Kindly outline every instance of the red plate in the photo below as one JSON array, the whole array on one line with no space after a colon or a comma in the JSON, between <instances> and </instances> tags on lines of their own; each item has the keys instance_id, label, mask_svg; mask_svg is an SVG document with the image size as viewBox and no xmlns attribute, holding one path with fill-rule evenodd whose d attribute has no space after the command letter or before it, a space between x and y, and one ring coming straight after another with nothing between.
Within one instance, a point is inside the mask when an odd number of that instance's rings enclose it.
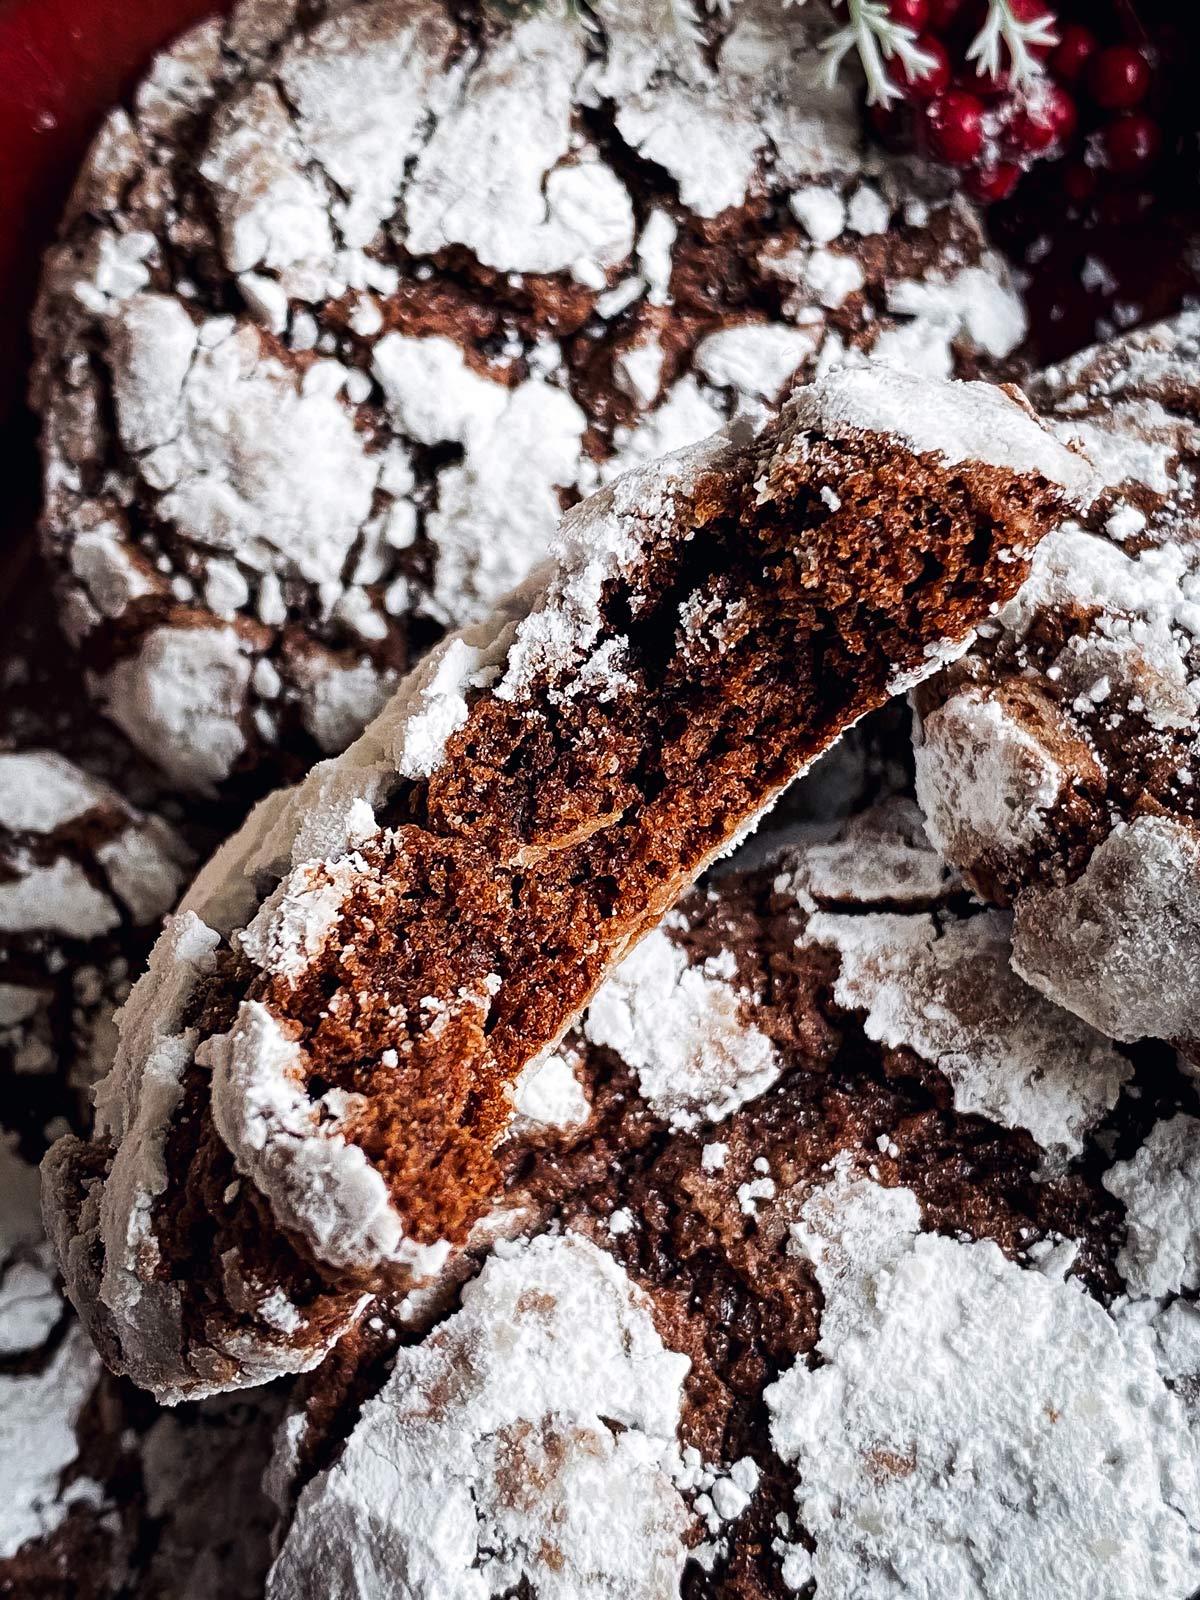
<instances>
[{"instance_id":1,"label":"red plate","mask_svg":"<svg viewBox=\"0 0 1200 1600\"><path fill-rule=\"evenodd\" d=\"M5 478L0 543L10 546L29 517L35 479L31 424L22 407L29 362L27 328L41 254L52 233L82 156L102 116L127 93L154 52L195 21L229 5L224 0L0 0L0 468Z\"/></svg>"}]
</instances>

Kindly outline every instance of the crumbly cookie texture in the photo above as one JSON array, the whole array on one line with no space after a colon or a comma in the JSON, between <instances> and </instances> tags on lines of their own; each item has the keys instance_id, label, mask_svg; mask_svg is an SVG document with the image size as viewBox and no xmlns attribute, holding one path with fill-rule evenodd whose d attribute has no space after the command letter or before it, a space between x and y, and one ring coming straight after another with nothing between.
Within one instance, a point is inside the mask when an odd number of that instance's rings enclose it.
<instances>
[{"instance_id":1,"label":"crumbly cookie texture","mask_svg":"<svg viewBox=\"0 0 1200 1600\"><path fill-rule=\"evenodd\" d=\"M436 650L347 754L315 768L301 788L270 797L203 873L164 932L121 1017L116 1066L98 1090L95 1141L65 1141L49 1159L51 1225L70 1290L111 1363L164 1395L228 1387L315 1363L358 1306L353 1286L436 1275L496 1192L495 1149L514 1113L514 1084L561 1036L610 968L658 921L687 883L753 825L778 793L849 725L968 643L972 626L1020 585L1034 545L1086 468L1002 389L850 368L800 392L758 438L718 438L627 475L568 514L548 587L520 591L490 620Z\"/></svg>"},{"instance_id":2,"label":"crumbly cookie texture","mask_svg":"<svg viewBox=\"0 0 1200 1600\"><path fill-rule=\"evenodd\" d=\"M1030 982L1116 1039L1156 1036L1200 1050L1200 669L1200 550L1196 488L1200 449L1200 314L1191 313L1087 352L1036 380L1030 395L1062 440L1080 440L1098 471L1087 515L1056 530L1041 544L1028 585L981 634L972 654L918 692L917 790L936 844L981 893L1014 908L1016 967Z\"/></svg>"},{"instance_id":3,"label":"crumbly cookie texture","mask_svg":"<svg viewBox=\"0 0 1200 1600\"><path fill-rule=\"evenodd\" d=\"M940 376L998 371L1024 336L1023 308L966 203L864 146L853 85L821 88L808 18L782 17L774 0L748 0L701 38L662 0L600 0L592 29L552 8L512 21L429 0L321 0L302 6L250 0L182 38L100 133L49 261L37 320L36 402L44 418L45 545L55 570L67 632L82 650L95 699L177 786L257 792L347 745L379 709L398 679L447 628L477 621L543 557L562 507L627 465L700 440L736 413L762 417L793 379L874 357Z\"/></svg>"},{"instance_id":4,"label":"crumbly cookie texture","mask_svg":"<svg viewBox=\"0 0 1200 1600\"><path fill-rule=\"evenodd\" d=\"M749 871L733 869L691 893L607 983L556 1059L561 1119L503 1144L504 1205L523 1233L476 1249L460 1299L432 1312L384 1295L323 1368L301 1380L272 1475L282 1508L281 1550L267 1587L272 1600L305 1596L318 1576L338 1593L426 1587L436 1573L453 1595L722 1600L849 1592L879 1597L1056 1593L1074 1600L1152 1592L1183 1600L1200 1580L1199 1439L1189 1402L1200 1342L1187 1339L1191 1305L1116 1269L1126 1260L1120 1189L1146 1229L1169 1212L1170 1147L1154 1123L1163 1106L1196 1104L1194 1087L1159 1060L1141 1062L1135 1095L1120 1090L1137 1063L1033 991L986 994L1003 916L974 904L929 848L913 805L899 801ZM935 998L914 1015L911 989L928 945L944 946ZM1137 1152L1137 1181L1100 1177L1111 1140ZM1033 1059L1006 1043L1001 1019L1029 1009ZM866 948L880 957L872 996L859 990ZM1080 1107L1067 1154L1057 1107Z\"/></svg>"}]
</instances>

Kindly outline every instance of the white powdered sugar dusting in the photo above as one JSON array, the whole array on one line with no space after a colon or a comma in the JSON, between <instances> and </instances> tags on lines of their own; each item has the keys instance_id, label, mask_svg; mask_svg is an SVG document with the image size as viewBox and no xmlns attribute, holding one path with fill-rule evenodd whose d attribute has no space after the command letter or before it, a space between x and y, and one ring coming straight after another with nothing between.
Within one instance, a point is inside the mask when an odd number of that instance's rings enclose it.
<instances>
[{"instance_id":1,"label":"white powdered sugar dusting","mask_svg":"<svg viewBox=\"0 0 1200 1600\"><path fill-rule=\"evenodd\" d=\"M266 900L252 921L237 937L237 945L262 971L296 980L323 949L340 919L342 905L363 865L361 858L353 854L334 862L304 864L286 877Z\"/></svg>"},{"instance_id":2,"label":"white powdered sugar dusting","mask_svg":"<svg viewBox=\"0 0 1200 1600\"><path fill-rule=\"evenodd\" d=\"M164 627L147 633L136 653L117 663L104 679L100 690L110 716L137 748L159 763L172 781L184 786L206 789L228 776L246 743L241 721L251 666L238 633L229 628L198 628L187 631Z\"/></svg>"},{"instance_id":3,"label":"white powdered sugar dusting","mask_svg":"<svg viewBox=\"0 0 1200 1600\"><path fill-rule=\"evenodd\" d=\"M270 1600L300 1600L317 1582L338 1592L393 1592L487 1600L527 1583L543 1600L668 1600L678 1592L689 1516L670 1475L688 1360L664 1348L643 1298L613 1261L583 1239L566 1234L498 1248L462 1294L462 1306L422 1343L398 1350L391 1376L378 1396L368 1401L337 1463L307 1486L268 1583Z\"/></svg>"},{"instance_id":4,"label":"white powdered sugar dusting","mask_svg":"<svg viewBox=\"0 0 1200 1600\"><path fill-rule=\"evenodd\" d=\"M1131 1295L1157 1297L1200 1288L1200 1119L1182 1113L1154 1125L1147 1138L1130 1159L1115 1164L1104 1176L1104 1186L1126 1206L1127 1239L1116 1260Z\"/></svg>"},{"instance_id":5,"label":"white powdered sugar dusting","mask_svg":"<svg viewBox=\"0 0 1200 1600\"><path fill-rule=\"evenodd\" d=\"M836 949L841 959L833 996L845 1010L863 1012L866 1036L891 1049L907 1048L938 1067L951 1082L958 1111L983 1115L1006 1126L1027 1129L1044 1150L1060 1158L1080 1152L1085 1135L1115 1103L1133 1065L1077 1017L1047 1002L1018 978L1010 966L1009 918L997 911L964 918L888 913L849 915L818 913L809 920L804 938Z\"/></svg>"},{"instance_id":6,"label":"white powdered sugar dusting","mask_svg":"<svg viewBox=\"0 0 1200 1600\"><path fill-rule=\"evenodd\" d=\"M184 1011L198 981L212 969L219 937L190 912L168 919L147 966L118 1017L119 1037L113 1068L96 1089L96 1130L116 1147L112 1164L98 1199L97 1226L106 1246L99 1295L121 1332L124 1353L134 1377L153 1382L160 1362L171 1363L178 1334L177 1290L153 1283L152 1267L160 1254L152 1225L153 1206L168 1184L165 1156L168 1131L182 1095L182 1076L195 1043L195 1030L181 1028ZM76 1262L62 1263L69 1285Z\"/></svg>"},{"instance_id":7,"label":"white powdered sugar dusting","mask_svg":"<svg viewBox=\"0 0 1200 1600\"><path fill-rule=\"evenodd\" d=\"M67 1517L74 1502L91 1502L98 1486L81 1476L63 1491L62 1474L79 1457L78 1421L100 1375L100 1361L80 1329L70 1326L57 1344L51 1342L65 1310L41 1224L37 1168L21 1159L12 1135L0 1135L0 1357L13 1364L0 1378L0 1560L7 1560L29 1540L50 1535Z\"/></svg>"},{"instance_id":8,"label":"white powdered sugar dusting","mask_svg":"<svg viewBox=\"0 0 1200 1600\"><path fill-rule=\"evenodd\" d=\"M458 346L444 337L409 338L393 332L375 347L374 365L396 424L410 437L429 447L451 439L463 446L462 459L443 468L437 476L436 506L427 517L426 530L438 546L439 560L429 603L441 621L478 621L498 598L520 581L546 553L562 508L556 491L574 484L580 472L580 444L588 419L576 403L560 389L533 376L511 390L470 370Z\"/></svg>"},{"instance_id":9,"label":"white powdered sugar dusting","mask_svg":"<svg viewBox=\"0 0 1200 1600\"><path fill-rule=\"evenodd\" d=\"M1045 826L1045 815L1062 792L1066 776L1051 754L996 700L970 688L956 695L923 720L915 740L916 795L925 815L931 840L953 861L974 860L990 848L1017 850L1033 845Z\"/></svg>"},{"instance_id":10,"label":"white powdered sugar dusting","mask_svg":"<svg viewBox=\"0 0 1200 1600\"><path fill-rule=\"evenodd\" d=\"M111 801L112 792L65 758L50 751L13 751L0 754L0 829L45 835Z\"/></svg>"},{"instance_id":11,"label":"white powdered sugar dusting","mask_svg":"<svg viewBox=\"0 0 1200 1600\"><path fill-rule=\"evenodd\" d=\"M593 997L583 1027L590 1042L613 1049L636 1073L642 1094L657 1114L677 1128L692 1128L704 1122L718 1122L772 1086L783 1068L770 1041L748 1019L746 1005L716 957L701 966L691 966L686 949L671 938L672 917L663 926L648 934Z\"/></svg>"},{"instance_id":12,"label":"white powdered sugar dusting","mask_svg":"<svg viewBox=\"0 0 1200 1600\"><path fill-rule=\"evenodd\" d=\"M1151 1331L1123 1327L1074 1285L1015 1265L991 1241L967 1243L912 1231L912 1219L894 1199L890 1226L878 1227L882 1202L874 1186L843 1169L807 1204L797 1243L812 1260L826 1301L816 1368L799 1361L766 1391L774 1448L801 1473L797 1498L803 1523L816 1545L805 1575L815 1577L818 1594L853 1594L867 1600L951 1594L973 1600L1044 1593L1064 1597L1189 1594L1200 1579L1200 1445L1189 1431L1185 1407L1159 1376Z\"/></svg>"},{"instance_id":13,"label":"white powdered sugar dusting","mask_svg":"<svg viewBox=\"0 0 1200 1600\"><path fill-rule=\"evenodd\" d=\"M310 1098L303 1084L299 1049L267 1008L257 1001L243 1002L230 1032L205 1039L196 1052L197 1063L212 1069L212 1116L240 1171L268 1198L281 1225L304 1236L318 1258L341 1270L391 1258L411 1258L412 1265L432 1271L443 1262L448 1247L418 1247L406 1242L383 1177L373 1168L362 1151L339 1132L336 1117Z\"/></svg>"},{"instance_id":14,"label":"white powdered sugar dusting","mask_svg":"<svg viewBox=\"0 0 1200 1600\"><path fill-rule=\"evenodd\" d=\"M0 1358L10 1359L39 1350L62 1317L63 1303L41 1221L37 1167L21 1158L13 1135L0 1134Z\"/></svg>"},{"instance_id":15,"label":"white powdered sugar dusting","mask_svg":"<svg viewBox=\"0 0 1200 1600\"><path fill-rule=\"evenodd\" d=\"M518 272L547 273L591 266L603 273L629 256L635 235L632 203L616 175L590 150L571 151L573 89L585 62L584 34L549 15L519 21L469 77L461 94L442 117L419 158L406 196L406 243L415 254L431 254L451 244L467 245L485 265ZM473 173L470 189L464 189L460 175L465 167Z\"/></svg>"},{"instance_id":16,"label":"white powdered sugar dusting","mask_svg":"<svg viewBox=\"0 0 1200 1600\"><path fill-rule=\"evenodd\" d=\"M811 330L764 323L746 323L729 327L707 336L697 347L695 358L697 368L709 382L718 387L732 387L741 394L769 401L776 400L804 361L814 352L819 337Z\"/></svg>"},{"instance_id":17,"label":"white powdered sugar dusting","mask_svg":"<svg viewBox=\"0 0 1200 1600\"><path fill-rule=\"evenodd\" d=\"M1200 928L1200 840L1195 807L1200 718L1200 552L1195 533L1200 430L1193 405L1200 322L1194 310L1088 350L1031 380L1028 391L1059 440L1084 449L1094 469L1080 515L1050 532L1034 555L1029 581L980 633L979 648L942 704L936 692L922 695L916 755L918 793L928 812L932 838L983 892L1000 894L1015 907L1014 951L1018 969L1033 985L1115 1038L1196 1040L1200 1032L1194 973Z\"/></svg>"},{"instance_id":18,"label":"white powdered sugar dusting","mask_svg":"<svg viewBox=\"0 0 1200 1600\"><path fill-rule=\"evenodd\" d=\"M1019 898L1014 921L1013 958L1017 972L1038 989L1115 1039L1134 1040L1146 1035L1179 1039L1200 1038L1200 988L1196 981L1196 953L1200 948L1200 835L1194 827L1167 817L1142 816L1127 824L1121 821L1096 848L1081 876L1067 885L1030 886Z\"/></svg>"},{"instance_id":19,"label":"white powdered sugar dusting","mask_svg":"<svg viewBox=\"0 0 1200 1600\"><path fill-rule=\"evenodd\" d=\"M534 1128L564 1130L582 1126L588 1119L591 1108L587 1093L575 1070L576 1060L575 1052L561 1049L542 1060L532 1061L523 1071L513 1086L514 1117L509 1136L518 1136Z\"/></svg>"},{"instance_id":20,"label":"white powdered sugar dusting","mask_svg":"<svg viewBox=\"0 0 1200 1600\"><path fill-rule=\"evenodd\" d=\"M73 1503L94 1500L98 1487L86 1479L78 1479L65 1493L59 1491L61 1475L79 1456L76 1426L100 1374L100 1362L81 1331L73 1327L42 1369L0 1378L0 1559L10 1558L29 1540L48 1535L66 1519Z\"/></svg>"},{"instance_id":21,"label":"white powdered sugar dusting","mask_svg":"<svg viewBox=\"0 0 1200 1600\"><path fill-rule=\"evenodd\" d=\"M832 374L820 383L799 391L786 408L802 428L822 431L839 438L870 431L899 439L916 453L933 453L949 465L971 460L1017 472L1040 475L1074 495L1083 493L1091 478L1087 462L1060 445L1046 427L1001 389L985 383L938 382L888 367L851 367Z\"/></svg>"},{"instance_id":22,"label":"white powdered sugar dusting","mask_svg":"<svg viewBox=\"0 0 1200 1600\"><path fill-rule=\"evenodd\" d=\"M44 865L32 859L17 857L17 876L0 882L0 933L17 934L45 931L73 938L93 938L112 931L120 923L120 912L110 897L94 885L81 866L70 860L61 858Z\"/></svg>"},{"instance_id":23,"label":"white powdered sugar dusting","mask_svg":"<svg viewBox=\"0 0 1200 1600\"><path fill-rule=\"evenodd\" d=\"M883 904L919 908L937 903L957 886L954 873L929 844L921 812L910 800L898 797L853 816L838 828L835 838L808 842L781 857L775 891L793 896L804 910L844 905L867 908Z\"/></svg>"}]
</instances>

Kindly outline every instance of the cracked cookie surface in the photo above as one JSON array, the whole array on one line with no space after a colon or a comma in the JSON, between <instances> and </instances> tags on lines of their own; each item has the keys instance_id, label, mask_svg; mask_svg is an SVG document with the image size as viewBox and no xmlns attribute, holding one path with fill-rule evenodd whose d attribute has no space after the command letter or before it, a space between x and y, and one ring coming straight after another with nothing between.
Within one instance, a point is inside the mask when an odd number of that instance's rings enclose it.
<instances>
[{"instance_id":1,"label":"cracked cookie surface","mask_svg":"<svg viewBox=\"0 0 1200 1600\"><path fill-rule=\"evenodd\" d=\"M629 464L699 440L737 412L761 417L793 378L873 356L939 375L998 369L1022 339L1024 312L967 204L864 146L853 88L820 89L809 20L751 0L701 35L680 30L664 0L597 4L595 31L551 11L517 20L428 0L285 4L270 0L198 28L164 56L98 139L47 267L37 326L47 501L43 529L68 633L82 649L94 698L179 787L257 792L349 743L399 678L446 629L478 620L543 555L561 508Z\"/></svg>"}]
</instances>

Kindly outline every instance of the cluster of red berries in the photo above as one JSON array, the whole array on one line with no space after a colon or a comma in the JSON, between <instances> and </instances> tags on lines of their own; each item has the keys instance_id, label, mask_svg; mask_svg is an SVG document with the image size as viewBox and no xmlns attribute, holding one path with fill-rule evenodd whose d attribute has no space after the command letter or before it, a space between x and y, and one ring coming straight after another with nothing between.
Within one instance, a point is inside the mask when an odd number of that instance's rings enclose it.
<instances>
[{"instance_id":1,"label":"cluster of red berries","mask_svg":"<svg viewBox=\"0 0 1200 1600\"><path fill-rule=\"evenodd\" d=\"M889 18L915 34L917 48L933 64L913 77L894 56L888 66L902 99L872 108L876 128L887 144L918 149L940 163L962 169L964 186L974 198L987 204L1007 198L1022 176L1037 160L1066 156L1061 179L1069 202L1080 204L1090 199L1105 172L1120 180L1144 179L1159 159L1163 144L1162 127L1144 106L1154 84L1153 52L1132 42L1103 43L1092 28L1076 22L1060 23L1043 0L1008 0L1009 13L1027 29L1024 46L1037 68L1020 83L1008 60L996 75L983 75L966 55L986 17L988 7L979 0L888 0Z\"/></svg>"}]
</instances>

